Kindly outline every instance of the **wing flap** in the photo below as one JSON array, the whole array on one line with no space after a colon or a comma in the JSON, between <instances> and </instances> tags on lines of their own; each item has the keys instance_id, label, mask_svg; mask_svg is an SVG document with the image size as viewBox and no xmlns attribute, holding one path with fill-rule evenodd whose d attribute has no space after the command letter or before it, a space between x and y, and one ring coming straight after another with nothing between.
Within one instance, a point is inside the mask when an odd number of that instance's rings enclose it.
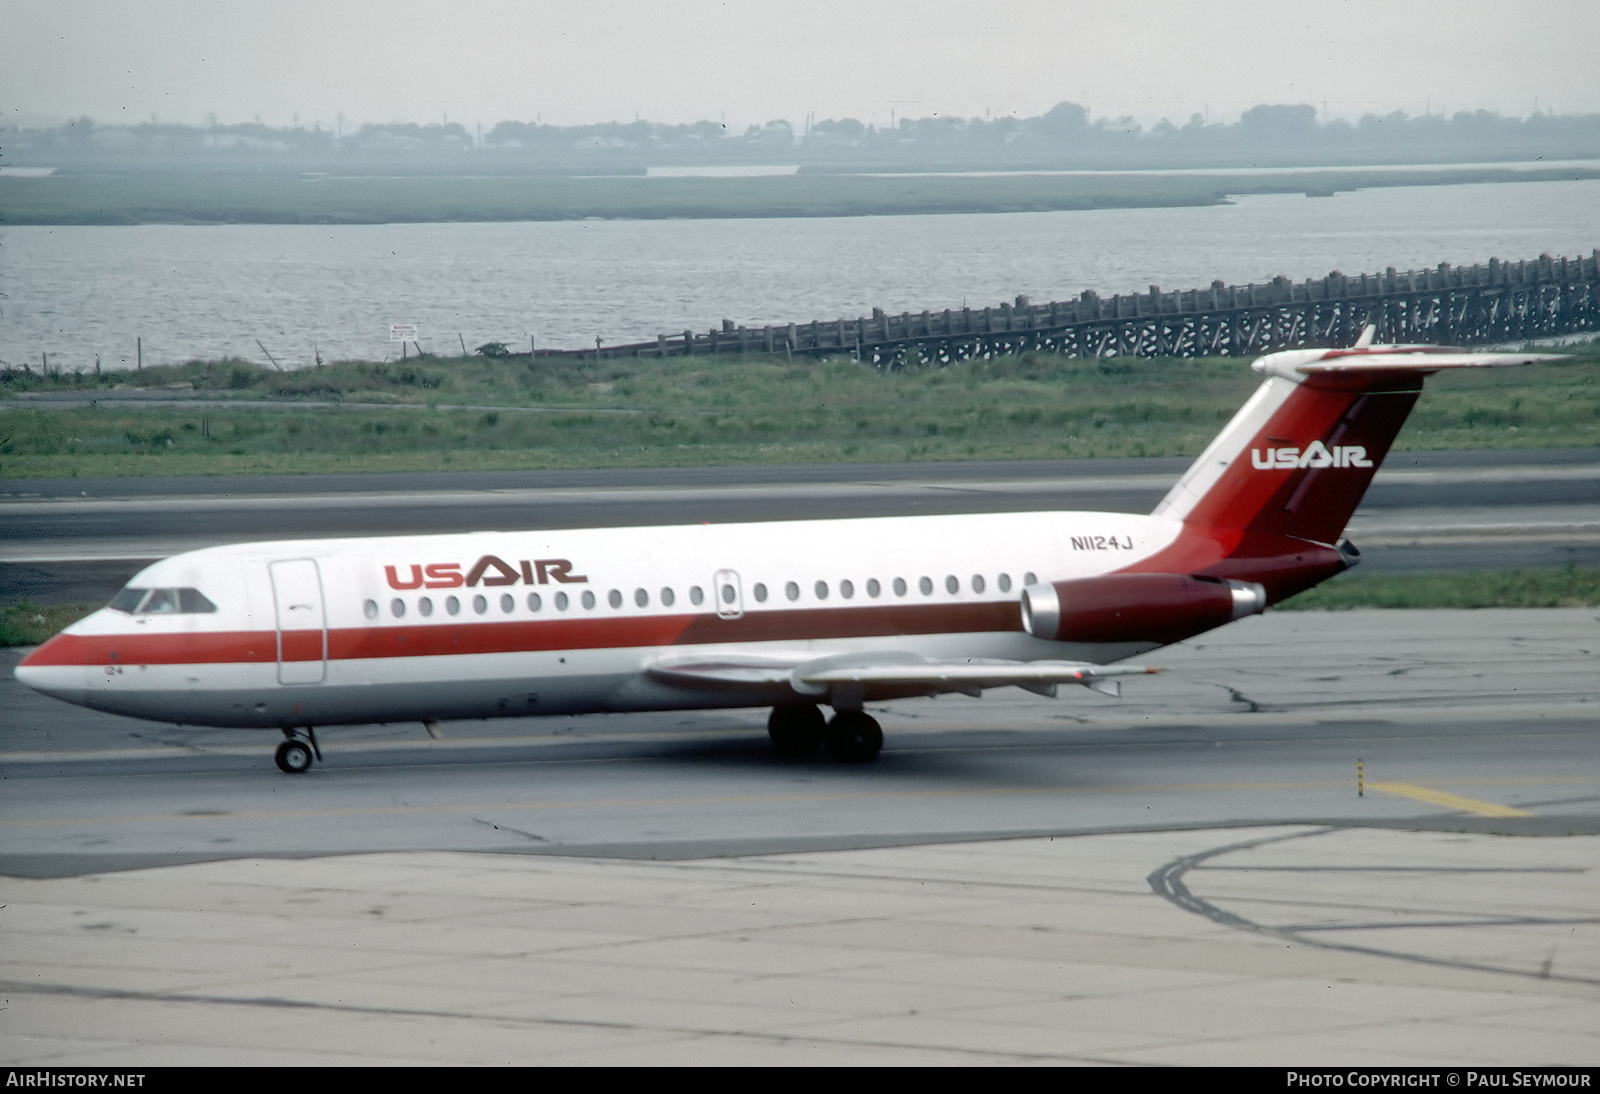
<instances>
[{"instance_id":1,"label":"wing flap","mask_svg":"<svg viewBox=\"0 0 1600 1094\"><path fill-rule=\"evenodd\" d=\"M649 667L650 674L660 680L688 686L754 690L786 685L802 696L822 698L840 687L865 692L916 689L930 693L951 692L977 696L987 688L1014 686L1052 697L1059 684L1077 684L1108 694L1119 694L1116 677L1154 673L1157 669L1128 665L1095 665L1081 662L966 659L955 661L930 660L913 653L896 651L837 655L799 660L732 658L663 661Z\"/></svg>"},{"instance_id":2,"label":"wing flap","mask_svg":"<svg viewBox=\"0 0 1600 1094\"><path fill-rule=\"evenodd\" d=\"M718 659L672 660L651 664L647 670L650 675L664 682L698 687L710 685L731 688L765 688L789 684L796 662L750 658L723 658Z\"/></svg>"}]
</instances>

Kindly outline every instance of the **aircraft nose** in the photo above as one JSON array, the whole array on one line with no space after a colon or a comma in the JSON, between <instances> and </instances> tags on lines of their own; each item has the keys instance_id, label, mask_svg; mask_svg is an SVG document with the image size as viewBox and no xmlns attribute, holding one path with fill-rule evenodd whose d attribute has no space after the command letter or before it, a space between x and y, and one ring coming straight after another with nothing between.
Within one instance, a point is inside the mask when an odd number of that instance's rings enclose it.
<instances>
[{"instance_id":1,"label":"aircraft nose","mask_svg":"<svg viewBox=\"0 0 1600 1094\"><path fill-rule=\"evenodd\" d=\"M19 683L48 696L72 703L83 704L87 688L87 667L68 663L56 654L62 653L60 638L56 637L36 648L23 659L14 671L15 678Z\"/></svg>"}]
</instances>

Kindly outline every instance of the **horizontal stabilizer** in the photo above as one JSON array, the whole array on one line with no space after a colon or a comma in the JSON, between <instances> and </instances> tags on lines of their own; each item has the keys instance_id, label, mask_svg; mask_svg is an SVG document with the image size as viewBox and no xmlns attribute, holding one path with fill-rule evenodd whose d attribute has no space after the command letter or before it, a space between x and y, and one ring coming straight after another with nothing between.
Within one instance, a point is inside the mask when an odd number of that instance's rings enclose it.
<instances>
[{"instance_id":1,"label":"horizontal stabilizer","mask_svg":"<svg viewBox=\"0 0 1600 1094\"><path fill-rule=\"evenodd\" d=\"M1565 359L1562 355L1503 352L1476 352L1450 347L1406 346L1381 346L1366 350L1334 350L1317 355L1311 360L1295 361L1293 352L1264 357L1253 364L1257 372L1293 378L1294 374L1309 376L1319 374L1390 372L1415 372L1425 374L1446 369L1518 366Z\"/></svg>"}]
</instances>

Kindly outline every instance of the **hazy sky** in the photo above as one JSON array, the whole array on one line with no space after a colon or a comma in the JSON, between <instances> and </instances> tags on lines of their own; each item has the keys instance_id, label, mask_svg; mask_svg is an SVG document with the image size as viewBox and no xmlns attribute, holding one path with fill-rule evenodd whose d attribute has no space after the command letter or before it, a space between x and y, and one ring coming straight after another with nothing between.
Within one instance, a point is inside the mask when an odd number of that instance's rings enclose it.
<instances>
[{"instance_id":1,"label":"hazy sky","mask_svg":"<svg viewBox=\"0 0 1600 1094\"><path fill-rule=\"evenodd\" d=\"M737 128L775 118L848 117L884 125L894 116L1036 114L1065 99L1087 105L1095 117L1131 115L1144 124L1206 112L1213 121L1230 121L1256 103L1311 103L1332 117L1485 108L1521 117L1536 108L1600 113L1600 0L1213 0L1209 2L1072 0L726 0L164 0L0 0L0 117L28 125L86 114L103 123L161 120L290 123L442 120L488 124L509 119L567 124L641 118L668 123L718 118Z\"/></svg>"}]
</instances>

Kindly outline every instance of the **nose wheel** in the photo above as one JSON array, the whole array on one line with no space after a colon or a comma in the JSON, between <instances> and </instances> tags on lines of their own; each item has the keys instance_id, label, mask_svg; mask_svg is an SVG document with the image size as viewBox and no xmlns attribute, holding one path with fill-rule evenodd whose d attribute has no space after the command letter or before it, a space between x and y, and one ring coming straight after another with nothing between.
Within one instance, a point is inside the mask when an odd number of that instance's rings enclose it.
<instances>
[{"instance_id":1,"label":"nose wheel","mask_svg":"<svg viewBox=\"0 0 1600 1094\"><path fill-rule=\"evenodd\" d=\"M312 729L308 727L303 739L297 730L283 729L285 740L279 744L275 752L275 761L280 770L289 774L303 774L311 768L314 759L321 759L320 752Z\"/></svg>"}]
</instances>

